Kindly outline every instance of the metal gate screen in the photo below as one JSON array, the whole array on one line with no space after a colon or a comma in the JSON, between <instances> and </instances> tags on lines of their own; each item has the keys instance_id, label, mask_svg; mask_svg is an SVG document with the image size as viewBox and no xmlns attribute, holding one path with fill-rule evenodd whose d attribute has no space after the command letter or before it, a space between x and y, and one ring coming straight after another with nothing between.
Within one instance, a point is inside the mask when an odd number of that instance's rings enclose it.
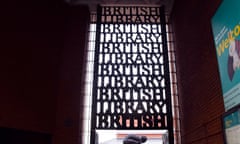
<instances>
[{"instance_id":1,"label":"metal gate screen","mask_svg":"<svg viewBox=\"0 0 240 144\"><path fill-rule=\"evenodd\" d=\"M163 10L158 7L133 7L123 6L119 7L111 6L98 7L97 32L95 62L93 106L93 119L92 128L95 129L167 129L171 134L172 128L171 98L170 93L169 72L166 37L165 18Z\"/></svg>"}]
</instances>

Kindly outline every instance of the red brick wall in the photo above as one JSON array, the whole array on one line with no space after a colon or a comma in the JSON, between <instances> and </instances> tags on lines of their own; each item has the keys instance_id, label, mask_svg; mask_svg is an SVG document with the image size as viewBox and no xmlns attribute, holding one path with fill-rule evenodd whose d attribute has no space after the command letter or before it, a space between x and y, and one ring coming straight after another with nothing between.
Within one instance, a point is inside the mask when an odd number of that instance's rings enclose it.
<instances>
[{"instance_id":1,"label":"red brick wall","mask_svg":"<svg viewBox=\"0 0 240 144\"><path fill-rule=\"evenodd\" d=\"M175 42L178 73L179 93L181 104L181 120L182 140L183 144L203 144L207 143L214 144L222 144L223 140L221 124L221 115L224 111L223 101L217 63L216 55L211 27L211 18L215 12L220 3L220 0L182 0L180 1L176 0L173 9L171 16L171 23L172 21L175 37Z\"/></svg>"},{"instance_id":2,"label":"red brick wall","mask_svg":"<svg viewBox=\"0 0 240 144\"><path fill-rule=\"evenodd\" d=\"M87 38L90 14L87 6L65 6L64 11L64 17L63 42L63 47L60 60L60 68L59 85L57 103L56 123L56 127L54 135L54 144L77 144L81 143L81 139L82 119L79 117L83 117L83 96L81 91L83 86L84 62L84 56L87 44Z\"/></svg>"},{"instance_id":3,"label":"red brick wall","mask_svg":"<svg viewBox=\"0 0 240 144\"><path fill-rule=\"evenodd\" d=\"M0 127L4 127L11 128L49 133L53 132L53 130L55 123L55 113L58 77L58 68L60 47L58 42L60 38L58 21L59 23L58 2L51 0L52 1L44 0L38 0L34 1L30 0L24 0L20 1L16 0L4 1L1 5L1 25L0 29L1 33L0 54L1 71L0 78Z\"/></svg>"},{"instance_id":4,"label":"red brick wall","mask_svg":"<svg viewBox=\"0 0 240 144\"><path fill-rule=\"evenodd\" d=\"M80 108L82 102L81 91L81 82L82 78L84 50L86 46L86 36L88 28L89 11L87 6L71 6L58 0L12 0L1 3L1 11L0 15L1 19L0 33L1 37L0 50L0 61L1 65L0 78L0 128L9 129L13 129L20 133L19 138L23 132L31 133L38 133L49 134L53 139L53 143L58 144L77 144L80 138L80 133L81 125L80 116L83 112Z\"/></svg>"}]
</instances>

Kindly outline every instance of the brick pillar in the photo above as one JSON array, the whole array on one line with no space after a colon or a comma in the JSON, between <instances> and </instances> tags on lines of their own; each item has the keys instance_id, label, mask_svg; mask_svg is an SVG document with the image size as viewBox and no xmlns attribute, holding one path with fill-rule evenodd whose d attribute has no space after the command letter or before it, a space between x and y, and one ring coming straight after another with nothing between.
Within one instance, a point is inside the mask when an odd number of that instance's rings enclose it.
<instances>
[{"instance_id":1,"label":"brick pillar","mask_svg":"<svg viewBox=\"0 0 240 144\"><path fill-rule=\"evenodd\" d=\"M56 122L56 126L53 138L53 144L77 144L81 143L80 140L81 121L80 117L83 113L83 109L79 107L81 106L83 101L83 95L81 95L82 83L84 64L84 52L86 48L87 42L87 36L89 21L89 12L87 6L66 6L64 13L64 20L63 47L61 57L60 69L59 90L57 105Z\"/></svg>"}]
</instances>

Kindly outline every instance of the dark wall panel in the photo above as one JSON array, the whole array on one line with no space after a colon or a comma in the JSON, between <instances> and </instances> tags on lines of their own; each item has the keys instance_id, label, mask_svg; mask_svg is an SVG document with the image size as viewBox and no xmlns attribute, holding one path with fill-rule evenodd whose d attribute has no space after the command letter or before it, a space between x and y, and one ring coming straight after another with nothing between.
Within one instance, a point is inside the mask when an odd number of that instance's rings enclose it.
<instances>
[{"instance_id":1,"label":"dark wall panel","mask_svg":"<svg viewBox=\"0 0 240 144\"><path fill-rule=\"evenodd\" d=\"M0 128L0 143L3 144L51 144L51 140L52 136L49 134L42 133L29 131L20 130L8 128Z\"/></svg>"},{"instance_id":2,"label":"dark wall panel","mask_svg":"<svg viewBox=\"0 0 240 144\"><path fill-rule=\"evenodd\" d=\"M214 0L210 1L206 0L182 0L180 1L176 0L173 9L171 16L171 22L172 22L175 35L175 42L177 59L178 77L181 106L181 122L182 138L183 144L213 143L221 144L222 142L221 115L224 111L223 101L219 76L218 67L212 32L211 29L211 19L220 3L220 0Z\"/></svg>"}]
</instances>

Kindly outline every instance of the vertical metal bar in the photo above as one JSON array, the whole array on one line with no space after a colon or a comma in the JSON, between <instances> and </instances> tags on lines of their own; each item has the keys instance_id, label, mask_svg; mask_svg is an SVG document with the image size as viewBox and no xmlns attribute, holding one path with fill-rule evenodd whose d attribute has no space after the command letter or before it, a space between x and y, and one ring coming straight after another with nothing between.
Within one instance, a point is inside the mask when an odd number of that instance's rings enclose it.
<instances>
[{"instance_id":1,"label":"vertical metal bar","mask_svg":"<svg viewBox=\"0 0 240 144\"><path fill-rule=\"evenodd\" d=\"M161 7L160 8L160 18L162 34L163 53L164 57L164 64L165 70L164 68L165 76L166 87L167 105L167 126L169 134L169 144L174 144L173 124L172 112L172 108L171 91L170 82L169 67L168 50L167 40L166 29L165 11L164 6L163 6Z\"/></svg>"},{"instance_id":2,"label":"vertical metal bar","mask_svg":"<svg viewBox=\"0 0 240 144\"><path fill-rule=\"evenodd\" d=\"M94 75L93 84L92 95L92 105L91 122L91 135L90 144L95 144L96 134L96 117L97 103L96 105L97 89L98 79L97 74L98 70L99 54L100 36L101 36L100 31L101 33L101 21L102 9L100 5L98 5L97 10L97 17L96 30L96 34L95 51L94 68Z\"/></svg>"}]
</instances>

